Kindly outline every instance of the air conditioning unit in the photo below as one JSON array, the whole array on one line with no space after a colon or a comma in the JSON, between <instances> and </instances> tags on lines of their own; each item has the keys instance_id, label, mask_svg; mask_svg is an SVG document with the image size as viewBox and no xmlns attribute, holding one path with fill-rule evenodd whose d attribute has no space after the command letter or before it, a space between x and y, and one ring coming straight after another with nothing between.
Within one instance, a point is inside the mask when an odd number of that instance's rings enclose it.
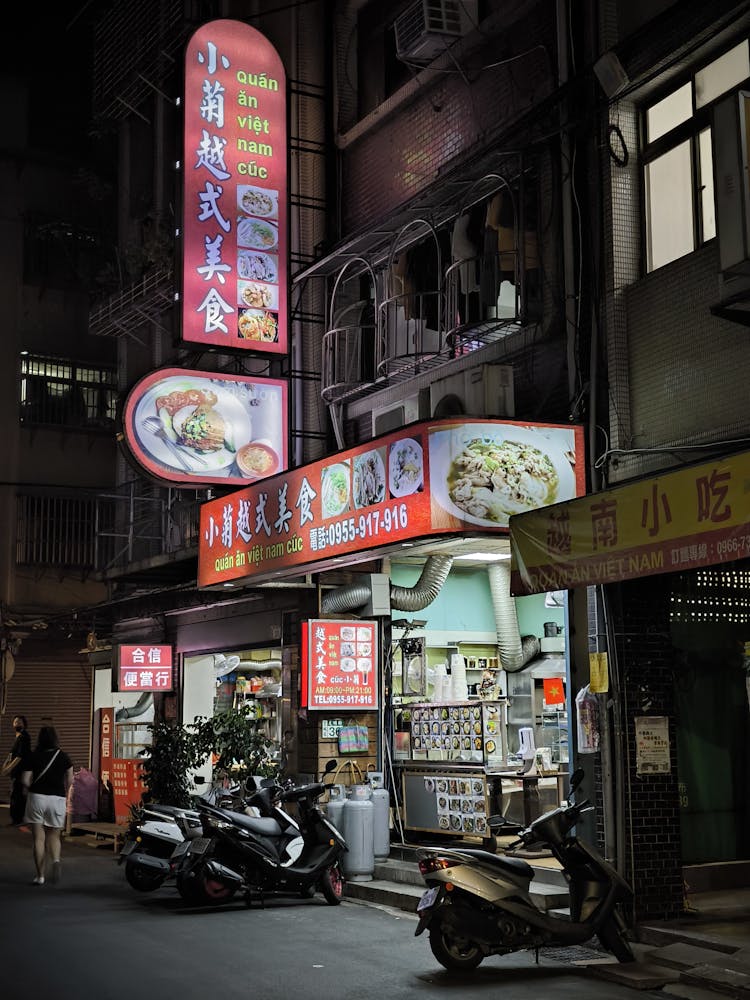
<instances>
[{"instance_id":1,"label":"air conditioning unit","mask_svg":"<svg viewBox=\"0 0 750 1000\"><path fill-rule=\"evenodd\" d=\"M496 417L511 418L515 415L513 371L512 365L484 364L446 377L435 382L430 387L430 404L431 416L436 418L462 415L480 417Z\"/></svg>"},{"instance_id":2,"label":"air conditioning unit","mask_svg":"<svg viewBox=\"0 0 750 1000\"><path fill-rule=\"evenodd\" d=\"M372 415L372 436L374 437L400 429L406 425L430 417L431 394L429 389L423 389L417 393L398 401L373 410Z\"/></svg>"},{"instance_id":3,"label":"air conditioning unit","mask_svg":"<svg viewBox=\"0 0 750 1000\"><path fill-rule=\"evenodd\" d=\"M400 59L421 62L429 62L445 51L450 43L467 34L476 23L478 0L417 0L395 19L394 25L397 55Z\"/></svg>"}]
</instances>

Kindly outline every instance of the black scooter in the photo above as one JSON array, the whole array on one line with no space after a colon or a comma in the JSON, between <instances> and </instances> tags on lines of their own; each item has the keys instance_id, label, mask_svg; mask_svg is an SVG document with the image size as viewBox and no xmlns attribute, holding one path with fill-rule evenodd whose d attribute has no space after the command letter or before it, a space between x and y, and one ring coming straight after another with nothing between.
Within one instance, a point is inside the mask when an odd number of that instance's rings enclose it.
<instances>
[{"instance_id":1,"label":"black scooter","mask_svg":"<svg viewBox=\"0 0 750 1000\"><path fill-rule=\"evenodd\" d=\"M267 797L264 815L253 817L200 802L198 807L203 827L203 836L178 845L171 860L176 866L177 889L189 904L214 904L225 902L241 891L248 907L256 896L263 902L266 893L283 893L311 897L319 888L329 905L338 905L343 897L345 882L340 862L348 848L342 834L325 816L316 802L328 788L322 781L298 786L278 784L260 789L257 795ZM287 803L296 807L297 819L285 810ZM336 761L330 761L324 773L335 769Z\"/></svg>"},{"instance_id":2,"label":"black scooter","mask_svg":"<svg viewBox=\"0 0 750 1000\"><path fill-rule=\"evenodd\" d=\"M124 866L126 880L136 890L142 892L154 891L174 878L176 868L171 859L176 846L186 840L201 836L202 825L197 806L183 807L159 803L143 803L131 808L126 837L118 857L118 864ZM232 808L234 803L240 801L245 805L245 801L239 799L240 787L236 785L226 790L222 785L212 788L201 797L209 803L222 805ZM195 784L202 783L202 779L198 776Z\"/></svg>"},{"instance_id":3,"label":"black scooter","mask_svg":"<svg viewBox=\"0 0 750 1000\"><path fill-rule=\"evenodd\" d=\"M519 840L510 847L546 844L561 865L570 891L570 919L551 916L538 908L528 892L534 871L526 861L477 849L417 849L419 869L428 887L417 906L419 920L415 936L428 929L431 949L438 962L449 970L474 970L486 956L549 946L569 946L582 943L596 935L602 945L622 963L634 960L618 905L631 901L633 889L598 852L570 833L583 812L594 808L586 802L570 803L547 812L519 832ZM571 777L571 794L579 786L585 773L580 768Z\"/></svg>"}]
</instances>

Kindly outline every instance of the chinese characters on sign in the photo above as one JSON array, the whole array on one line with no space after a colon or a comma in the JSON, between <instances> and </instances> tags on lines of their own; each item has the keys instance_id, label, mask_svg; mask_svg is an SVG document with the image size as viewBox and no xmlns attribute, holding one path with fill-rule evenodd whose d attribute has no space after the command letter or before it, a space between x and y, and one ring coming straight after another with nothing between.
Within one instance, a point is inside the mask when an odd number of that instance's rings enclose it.
<instances>
[{"instance_id":1,"label":"chinese characters on sign","mask_svg":"<svg viewBox=\"0 0 750 1000\"><path fill-rule=\"evenodd\" d=\"M139 645L122 645L118 647L119 651L118 676L120 692L165 692L173 690L173 670L172 649L171 645L160 645L143 644Z\"/></svg>"},{"instance_id":2,"label":"chinese characters on sign","mask_svg":"<svg viewBox=\"0 0 750 1000\"><path fill-rule=\"evenodd\" d=\"M143 794L147 789L142 777L142 764L139 760L121 759L113 759L112 764L112 784L114 804L115 822L120 823L127 822L130 814L130 806L140 803Z\"/></svg>"},{"instance_id":3,"label":"chinese characters on sign","mask_svg":"<svg viewBox=\"0 0 750 1000\"><path fill-rule=\"evenodd\" d=\"M518 595L613 582L648 575L680 571L750 557L750 510L747 484L750 479L750 453L746 452L562 503L513 516L510 520L512 562L511 593Z\"/></svg>"},{"instance_id":4,"label":"chinese characters on sign","mask_svg":"<svg viewBox=\"0 0 750 1000\"><path fill-rule=\"evenodd\" d=\"M662 774L670 773L671 766L669 741L668 718L658 716L643 716L635 718L636 758L636 773L640 775L657 773Z\"/></svg>"},{"instance_id":5,"label":"chinese characters on sign","mask_svg":"<svg viewBox=\"0 0 750 1000\"><path fill-rule=\"evenodd\" d=\"M184 181L183 340L218 346L279 353L287 352L287 156L286 81L282 61L269 41L255 29L239 21L221 19L205 24L194 33L186 50L183 159Z\"/></svg>"},{"instance_id":6,"label":"chinese characters on sign","mask_svg":"<svg viewBox=\"0 0 750 1000\"><path fill-rule=\"evenodd\" d=\"M108 786L112 781L112 762L115 750L115 707L106 707L99 710L99 776L104 786Z\"/></svg>"},{"instance_id":7,"label":"chinese characters on sign","mask_svg":"<svg viewBox=\"0 0 750 1000\"><path fill-rule=\"evenodd\" d=\"M539 503L542 494L548 503L581 494L585 490L582 428L565 425L533 425L465 418L421 423L300 468L201 506L198 581L201 588L241 578L276 575L300 566L412 539L448 532L506 533L508 522L506 499L509 493L499 481L497 454L506 458L505 473L526 483L523 467L528 459L537 463L543 487L528 498L528 506ZM464 482L467 463L476 470L471 482ZM482 482L482 475L493 482L475 491L474 481Z\"/></svg>"},{"instance_id":8,"label":"chinese characters on sign","mask_svg":"<svg viewBox=\"0 0 750 1000\"><path fill-rule=\"evenodd\" d=\"M307 634L306 639L307 659L303 681L303 704L310 709L335 709L344 706L353 709L374 709L378 708L377 651L376 626L374 622L358 621L311 620L306 624Z\"/></svg>"}]
</instances>

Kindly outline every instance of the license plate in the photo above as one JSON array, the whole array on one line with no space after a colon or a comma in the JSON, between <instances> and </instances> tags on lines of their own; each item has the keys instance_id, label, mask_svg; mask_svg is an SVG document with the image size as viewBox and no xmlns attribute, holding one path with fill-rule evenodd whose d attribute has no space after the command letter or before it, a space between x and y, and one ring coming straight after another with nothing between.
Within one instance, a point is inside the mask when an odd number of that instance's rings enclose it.
<instances>
[{"instance_id":1,"label":"license plate","mask_svg":"<svg viewBox=\"0 0 750 1000\"><path fill-rule=\"evenodd\" d=\"M187 842L189 846L189 851L191 855L202 855L207 851L211 842L210 838L196 838Z\"/></svg>"},{"instance_id":2,"label":"license plate","mask_svg":"<svg viewBox=\"0 0 750 1000\"><path fill-rule=\"evenodd\" d=\"M175 847L172 853L171 858L172 860L177 859L183 856L188 850L190 843L189 841L182 841Z\"/></svg>"},{"instance_id":3,"label":"license plate","mask_svg":"<svg viewBox=\"0 0 750 1000\"><path fill-rule=\"evenodd\" d=\"M422 896L417 906L417 912L419 913L432 907L436 900L439 892L439 887L433 887L426 890Z\"/></svg>"},{"instance_id":4,"label":"license plate","mask_svg":"<svg viewBox=\"0 0 750 1000\"><path fill-rule=\"evenodd\" d=\"M128 856L135 850L137 846L137 842L133 840L127 840L124 844L119 855L124 858Z\"/></svg>"}]
</instances>

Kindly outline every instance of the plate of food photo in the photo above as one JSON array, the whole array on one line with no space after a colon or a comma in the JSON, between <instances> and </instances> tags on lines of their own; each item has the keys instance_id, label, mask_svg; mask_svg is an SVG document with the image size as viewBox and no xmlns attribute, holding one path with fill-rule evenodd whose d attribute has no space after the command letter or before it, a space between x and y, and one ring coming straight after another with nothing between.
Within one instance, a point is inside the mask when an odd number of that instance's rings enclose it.
<instances>
[{"instance_id":1,"label":"plate of food photo","mask_svg":"<svg viewBox=\"0 0 750 1000\"><path fill-rule=\"evenodd\" d=\"M240 280L238 284L238 306L252 308L278 310L278 286L257 281L250 281Z\"/></svg>"},{"instance_id":2,"label":"plate of food photo","mask_svg":"<svg viewBox=\"0 0 750 1000\"><path fill-rule=\"evenodd\" d=\"M238 185L237 190L238 208L248 215L263 218L278 218L278 191L250 185Z\"/></svg>"},{"instance_id":3,"label":"plate of food photo","mask_svg":"<svg viewBox=\"0 0 750 1000\"><path fill-rule=\"evenodd\" d=\"M360 509L382 502L385 498L385 492L386 486L383 460L378 450L373 450L354 457L353 462L353 495L355 508Z\"/></svg>"},{"instance_id":4,"label":"plate of food photo","mask_svg":"<svg viewBox=\"0 0 750 1000\"><path fill-rule=\"evenodd\" d=\"M274 283L278 283L278 274L277 257L272 254L267 254L259 251L239 250L237 254L237 276L243 280Z\"/></svg>"},{"instance_id":5,"label":"plate of food photo","mask_svg":"<svg viewBox=\"0 0 750 1000\"><path fill-rule=\"evenodd\" d=\"M276 247L278 243L278 229L274 224L264 219L245 217L238 219L237 228L237 242L240 247L244 247L262 250L270 250Z\"/></svg>"},{"instance_id":6,"label":"plate of food photo","mask_svg":"<svg viewBox=\"0 0 750 1000\"><path fill-rule=\"evenodd\" d=\"M321 475L321 502L323 517L328 518L339 516L349 508L350 490L350 469L348 463L341 462L323 468Z\"/></svg>"},{"instance_id":7,"label":"plate of food photo","mask_svg":"<svg viewBox=\"0 0 750 1000\"><path fill-rule=\"evenodd\" d=\"M170 469L204 475L226 470L235 462L237 450L249 442L252 436L252 423L249 413L240 400L225 388L206 379L190 379L175 375L154 384L138 402L133 421L141 446L160 464Z\"/></svg>"},{"instance_id":8,"label":"plate of food photo","mask_svg":"<svg viewBox=\"0 0 750 1000\"><path fill-rule=\"evenodd\" d=\"M278 341L278 323L276 314L263 309L248 308L241 311L238 318L238 334L241 339L269 343Z\"/></svg>"},{"instance_id":9,"label":"plate of food photo","mask_svg":"<svg viewBox=\"0 0 750 1000\"><path fill-rule=\"evenodd\" d=\"M562 440L556 441L536 429L522 426L483 424L466 424L459 429L440 429L431 433L429 443L430 483L433 497L446 512L465 522L481 526L508 527L509 516L573 498L576 494L575 475Z\"/></svg>"},{"instance_id":10,"label":"plate of food photo","mask_svg":"<svg viewBox=\"0 0 750 1000\"><path fill-rule=\"evenodd\" d=\"M423 455L421 445L412 438L405 438L392 443L389 453L389 489L392 496L398 498L410 495L418 491L423 483Z\"/></svg>"}]
</instances>

